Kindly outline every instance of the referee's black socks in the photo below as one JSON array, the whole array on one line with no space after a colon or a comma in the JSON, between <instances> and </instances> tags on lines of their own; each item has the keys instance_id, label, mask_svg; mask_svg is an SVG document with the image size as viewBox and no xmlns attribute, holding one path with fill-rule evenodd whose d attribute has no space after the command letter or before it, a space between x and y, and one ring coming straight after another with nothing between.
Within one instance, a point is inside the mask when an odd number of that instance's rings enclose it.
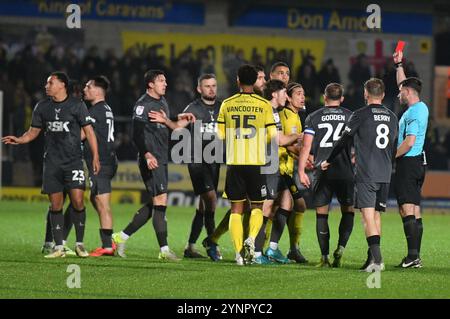
<instances>
[{"instance_id":1,"label":"referee's black socks","mask_svg":"<svg viewBox=\"0 0 450 319\"><path fill-rule=\"evenodd\" d=\"M378 235L375 235L367 237L367 242L374 261L377 264L381 264L382 260L380 245L380 236Z\"/></svg>"},{"instance_id":2,"label":"referee's black socks","mask_svg":"<svg viewBox=\"0 0 450 319\"><path fill-rule=\"evenodd\" d=\"M417 218L416 221L418 233L418 245L417 250L418 248L418 254L420 258L421 245L423 232L423 227L422 218Z\"/></svg>"},{"instance_id":3,"label":"referee's black socks","mask_svg":"<svg viewBox=\"0 0 450 319\"><path fill-rule=\"evenodd\" d=\"M414 260L418 258L418 241L419 235L418 226L414 215L410 215L402 218L404 231L406 237L408 250L408 259Z\"/></svg>"},{"instance_id":4,"label":"referee's black socks","mask_svg":"<svg viewBox=\"0 0 450 319\"><path fill-rule=\"evenodd\" d=\"M316 231L319 244L321 251L322 256L328 256L329 254L329 241L330 237L328 221L328 214L317 214L316 212Z\"/></svg>"},{"instance_id":5,"label":"referee's black socks","mask_svg":"<svg viewBox=\"0 0 450 319\"><path fill-rule=\"evenodd\" d=\"M168 246L167 239L167 229L166 212L167 206L154 206L153 219L153 224L158 242L160 247L167 246Z\"/></svg>"},{"instance_id":6,"label":"referee's black socks","mask_svg":"<svg viewBox=\"0 0 450 319\"><path fill-rule=\"evenodd\" d=\"M134 216L132 220L123 231L126 235L130 236L133 234L145 224L146 224L149 219L151 218L152 214L153 205L151 203L147 203L147 204L140 208Z\"/></svg>"}]
</instances>

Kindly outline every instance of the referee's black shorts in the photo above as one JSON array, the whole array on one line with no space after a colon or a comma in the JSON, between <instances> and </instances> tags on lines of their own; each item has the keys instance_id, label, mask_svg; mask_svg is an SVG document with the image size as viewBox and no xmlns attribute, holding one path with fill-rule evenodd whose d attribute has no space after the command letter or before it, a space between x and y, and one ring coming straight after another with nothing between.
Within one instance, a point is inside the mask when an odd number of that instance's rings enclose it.
<instances>
[{"instance_id":1,"label":"referee's black shorts","mask_svg":"<svg viewBox=\"0 0 450 319\"><path fill-rule=\"evenodd\" d=\"M206 193L210 191L217 191L218 183L219 180L220 164L216 163L210 163L212 164L204 163L188 163L188 169L192 183L195 195L198 195Z\"/></svg>"},{"instance_id":2,"label":"referee's black shorts","mask_svg":"<svg viewBox=\"0 0 450 319\"><path fill-rule=\"evenodd\" d=\"M423 163L423 159L422 155L412 157L401 157L396 160L396 169L394 178L395 189L398 205L409 204L420 205L421 199L421 189L424 182L426 166Z\"/></svg>"},{"instance_id":3,"label":"referee's black shorts","mask_svg":"<svg viewBox=\"0 0 450 319\"><path fill-rule=\"evenodd\" d=\"M266 181L266 176L261 171L261 166L253 165L228 165L227 170L225 186L225 191L229 200L237 202L240 201L244 201L248 198L252 202L263 202L267 196Z\"/></svg>"}]
</instances>

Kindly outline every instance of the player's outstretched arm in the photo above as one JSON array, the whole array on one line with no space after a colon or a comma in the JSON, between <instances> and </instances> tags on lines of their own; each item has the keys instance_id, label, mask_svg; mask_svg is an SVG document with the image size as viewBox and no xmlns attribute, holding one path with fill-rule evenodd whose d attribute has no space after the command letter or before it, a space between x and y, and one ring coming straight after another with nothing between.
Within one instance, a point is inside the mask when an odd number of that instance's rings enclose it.
<instances>
[{"instance_id":1,"label":"player's outstretched arm","mask_svg":"<svg viewBox=\"0 0 450 319\"><path fill-rule=\"evenodd\" d=\"M160 111L150 111L148 114L149 119L151 122L160 123L165 125L169 128L173 130L186 127L190 122L194 122L196 120L194 115L191 113L186 113L180 114L177 121L176 122L172 121L167 117L166 113L162 110Z\"/></svg>"},{"instance_id":2,"label":"player's outstretched arm","mask_svg":"<svg viewBox=\"0 0 450 319\"><path fill-rule=\"evenodd\" d=\"M32 141L37 138L41 131L41 129L39 128L34 127L30 127L28 131L24 133L21 137L11 136L6 136L1 139L4 144L17 145L22 144L26 144Z\"/></svg>"},{"instance_id":3,"label":"player's outstretched arm","mask_svg":"<svg viewBox=\"0 0 450 319\"><path fill-rule=\"evenodd\" d=\"M99 159L98 148L97 139L94 131L92 125L87 125L83 127L83 129L84 133L89 144L93 158L92 166L93 168L94 174L97 175L100 170L100 164Z\"/></svg>"}]
</instances>

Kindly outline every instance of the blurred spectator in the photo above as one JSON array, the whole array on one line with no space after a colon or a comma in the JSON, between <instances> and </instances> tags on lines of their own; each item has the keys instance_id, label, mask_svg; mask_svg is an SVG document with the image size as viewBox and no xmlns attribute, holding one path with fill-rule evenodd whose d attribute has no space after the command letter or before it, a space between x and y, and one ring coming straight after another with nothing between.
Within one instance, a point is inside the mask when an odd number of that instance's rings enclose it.
<instances>
[{"instance_id":1,"label":"blurred spectator","mask_svg":"<svg viewBox=\"0 0 450 319\"><path fill-rule=\"evenodd\" d=\"M228 88L228 96L232 94L237 91L236 76L237 78L237 71L241 65L248 63L244 57L244 52L241 48L235 52L231 50L224 53L223 60L223 68L225 75L227 79Z\"/></svg>"},{"instance_id":2,"label":"blurred spectator","mask_svg":"<svg viewBox=\"0 0 450 319\"><path fill-rule=\"evenodd\" d=\"M136 160L137 158L137 152L136 148L132 144L130 136L127 134L122 133L118 133L115 140L116 142L116 152L118 159L122 161L125 160Z\"/></svg>"},{"instance_id":3,"label":"blurred spectator","mask_svg":"<svg viewBox=\"0 0 450 319\"><path fill-rule=\"evenodd\" d=\"M378 78L382 79L385 85L385 97L383 101L383 104L390 109L395 112L398 107L395 107L399 104L398 97L399 91L398 89L396 75L396 71L393 59L388 59L388 60L383 69L383 74L378 75Z\"/></svg>"},{"instance_id":4,"label":"blurred spectator","mask_svg":"<svg viewBox=\"0 0 450 319\"><path fill-rule=\"evenodd\" d=\"M355 88L353 84L350 84L344 92L344 100L342 104L342 106L350 110L350 111L354 111L359 108L365 105L361 104L359 100L356 97L356 93Z\"/></svg>"},{"instance_id":5,"label":"blurred spectator","mask_svg":"<svg viewBox=\"0 0 450 319\"><path fill-rule=\"evenodd\" d=\"M302 85L304 89L306 98L305 102L308 107L314 109L317 105L319 101L316 101L317 93L317 84L318 86L317 77L317 73L315 68L314 63L315 58L308 53L303 59L302 63L298 69L296 81Z\"/></svg>"},{"instance_id":6,"label":"blurred spectator","mask_svg":"<svg viewBox=\"0 0 450 319\"><path fill-rule=\"evenodd\" d=\"M355 88L363 87L364 83L371 77L371 71L369 66L368 57L364 54L361 53L357 58L355 64L352 65L350 70L349 77L349 78L355 86Z\"/></svg>"},{"instance_id":7,"label":"blurred spectator","mask_svg":"<svg viewBox=\"0 0 450 319\"><path fill-rule=\"evenodd\" d=\"M334 64L333 59L328 59L324 64L321 69L318 75L318 80L319 92L322 94L324 91L326 86L330 83L341 83L341 79L339 73L339 72Z\"/></svg>"},{"instance_id":8,"label":"blurred spectator","mask_svg":"<svg viewBox=\"0 0 450 319\"><path fill-rule=\"evenodd\" d=\"M178 114L182 112L186 107L193 99L194 95L192 88L193 85L187 73L182 74L176 79L174 84L166 95L169 107L170 113L170 119L176 120Z\"/></svg>"},{"instance_id":9,"label":"blurred spectator","mask_svg":"<svg viewBox=\"0 0 450 319\"><path fill-rule=\"evenodd\" d=\"M426 153L428 165L430 169L441 170L447 170L448 160L448 150L445 146L445 142L446 136L442 134L440 129L434 119L430 118L428 126L427 134L424 147Z\"/></svg>"}]
</instances>

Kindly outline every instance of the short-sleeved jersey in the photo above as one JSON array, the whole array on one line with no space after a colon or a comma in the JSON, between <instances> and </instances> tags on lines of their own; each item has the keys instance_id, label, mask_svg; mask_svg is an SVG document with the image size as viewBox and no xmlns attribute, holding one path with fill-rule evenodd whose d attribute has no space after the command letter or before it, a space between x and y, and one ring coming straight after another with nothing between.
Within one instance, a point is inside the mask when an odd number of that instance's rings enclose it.
<instances>
[{"instance_id":1,"label":"short-sleeved jersey","mask_svg":"<svg viewBox=\"0 0 450 319\"><path fill-rule=\"evenodd\" d=\"M302 131L302 127L300 119L298 113L287 107L279 112L283 130L283 134L288 135L295 133L300 134ZM279 150L280 174L286 174L292 177L294 169L294 158L288 151L286 147L280 147Z\"/></svg>"},{"instance_id":2,"label":"short-sleeved jersey","mask_svg":"<svg viewBox=\"0 0 450 319\"><path fill-rule=\"evenodd\" d=\"M328 158L334 146L344 130L345 126L348 122L352 113L350 110L342 107L329 107L325 106L307 116L305 124L304 134L308 134L314 137L311 149L311 152L314 156L314 166L323 161ZM345 146L344 150L339 153L328 170L324 172L328 179L337 180L353 180L354 176L353 166L351 163L351 144Z\"/></svg>"},{"instance_id":3,"label":"short-sleeved jersey","mask_svg":"<svg viewBox=\"0 0 450 319\"><path fill-rule=\"evenodd\" d=\"M196 118L196 122L188 125L191 135L191 140L192 144L191 151L191 159L194 160L194 153L196 149L194 144L198 144L202 145L202 152L207 145L214 139L216 138L218 127L217 123L217 119L219 114L220 108L222 102L217 100L215 102L213 105L206 105L200 97L189 104L183 111L183 113L192 113ZM202 158L201 155L196 157Z\"/></svg>"},{"instance_id":4,"label":"short-sleeved jersey","mask_svg":"<svg viewBox=\"0 0 450 319\"><path fill-rule=\"evenodd\" d=\"M355 149L356 163L355 182L372 183L390 183L391 178L393 158L397 147L398 129L398 120L395 114L384 106L375 104L371 104L355 111L352 115L345 129L348 134L353 136L353 140Z\"/></svg>"},{"instance_id":5,"label":"short-sleeved jersey","mask_svg":"<svg viewBox=\"0 0 450 319\"><path fill-rule=\"evenodd\" d=\"M399 124L399 130L398 147L408 135L414 135L416 138L415 142L413 146L404 156L408 157L420 155L422 153L427 129L429 112L426 104L422 102L418 102L418 103L411 105L404 113L400 119Z\"/></svg>"},{"instance_id":6,"label":"short-sleeved jersey","mask_svg":"<svg viewBox=\"0 0 450 319\"><path fill-rule=\"evenodd\" d=\"M227 165L265 165L267 161L266 156L266 148L267 140L277 136L272 109L270 102L255 94L245 93L239 93L223 101L220 110L218 118L219 130L218 129L219 137L226 140L226 158Z\"/></svg>"},{"instance_id":7,"label":"short-sleeved jersey","mask_svg":"<svg viewBox=\"0 0 450 319\"><path fill-rule=\"evenodd\" d=\"M43 130L45 138L45 147L44 158L56 164L64 164L76 161L82 159L81 136L81 127L92 124L92 119L84 102L79 98L69 97L62 102L54 102L51 98L47 98L37 103L33 111L31 126Z\"/></svg>"},{"instance_id":8,"label":"short-sleeved jersey","mask_svg":"<svg viewBox=\"0 0 450 319\"><path fill-rule=\"evenodd\" d=\"M88 109L93 122L93 126L97 139L99 158L101 165L115 165L117 160L114 147L114 116L112 111L108 104L104 101L100 101ZM87 141L86 139L85 157L88 167L91 165L92 159L92 155Z\"/></svg>"},{"instance_id":9,"label":"short-sleeved jersey","mask_svg":"<svg viewBox=\"0 0 450 319\"><path fill-rule=\"evenodd\" d=\"M163 110L169 118L169 107L164 97L156 99L147 94L143 94L137 101L134 107L132 118L133 124L136 122L141 122L145 123L144 134L144 138L147 149L161 164L166 164L168 160L169 129L166 125L159 123L151 122L148 118L148 113L151 111L159 111ZM138 154L143 158L144 154Z\"/></svg>"}]
</instances>

